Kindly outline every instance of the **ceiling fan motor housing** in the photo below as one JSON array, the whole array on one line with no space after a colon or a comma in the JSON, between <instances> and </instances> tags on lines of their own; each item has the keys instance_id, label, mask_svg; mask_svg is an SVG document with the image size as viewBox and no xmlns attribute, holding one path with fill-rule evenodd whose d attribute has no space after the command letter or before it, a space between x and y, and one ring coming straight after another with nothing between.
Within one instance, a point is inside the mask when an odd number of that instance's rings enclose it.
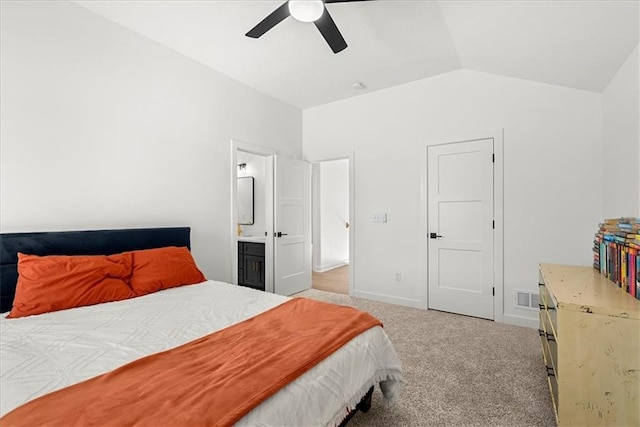
<instances>
[{"instance_id":1,"label":"ceiling fan motor housing","mask_svg":"<svg viewBox=\"0 0 640 427\"><path fill-rule=\"evenodd\" d=\"M289 11L292 17L301 22L313 22L319 19L322 15L325 9L324 4L322 0L289 0L288 5Z\"/></svg>"}]
</instances>

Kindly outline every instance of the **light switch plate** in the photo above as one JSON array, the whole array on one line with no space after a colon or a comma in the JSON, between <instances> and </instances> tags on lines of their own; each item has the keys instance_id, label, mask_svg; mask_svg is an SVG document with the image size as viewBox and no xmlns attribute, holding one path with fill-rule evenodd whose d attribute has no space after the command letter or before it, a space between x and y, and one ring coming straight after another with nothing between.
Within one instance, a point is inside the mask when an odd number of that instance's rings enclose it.
<instances>
[{"instance_id":1,"label":"light switch plate","mask_svg":"<svg viewBox=\"0 0 640 427\"><path fill-rule=\"evenodd\" d=\"M372 221L375 223L386 223L387 221L387 214L385 213L378 213L372 215Z\"/></svg>"}]
</instances>

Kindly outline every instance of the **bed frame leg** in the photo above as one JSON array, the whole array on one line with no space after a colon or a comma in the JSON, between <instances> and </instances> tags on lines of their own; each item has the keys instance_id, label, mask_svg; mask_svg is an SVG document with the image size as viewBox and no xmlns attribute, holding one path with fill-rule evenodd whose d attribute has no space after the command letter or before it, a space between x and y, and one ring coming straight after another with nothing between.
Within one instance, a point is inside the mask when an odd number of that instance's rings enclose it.
<instances>
[{"instance_id":1,"label":"bed frame leg","mask_svg":"<svg viewBox=\"0 0 640 427\"><path fill-rule=\"evenodd\" d=\"M356 406L356 408L349 413L341 423L338 427L345 427L349 421L355 414L359 410L365 413L369 411L371 407L372 400L372 396L374 389L373 385L361 400Z\"/></svg>"},{"instance_id":2,"label":"bed frame leg","mask_svg":"<svg viewBox=\"0 0 640 427\"><path fill-rule=\"evenodd\" d=\"M365 413L369 411L371 407L372 401L372 396L374 388L375 387L371 387L363 398L358 404L355 408Z\"/></svg>"}]
</instances>

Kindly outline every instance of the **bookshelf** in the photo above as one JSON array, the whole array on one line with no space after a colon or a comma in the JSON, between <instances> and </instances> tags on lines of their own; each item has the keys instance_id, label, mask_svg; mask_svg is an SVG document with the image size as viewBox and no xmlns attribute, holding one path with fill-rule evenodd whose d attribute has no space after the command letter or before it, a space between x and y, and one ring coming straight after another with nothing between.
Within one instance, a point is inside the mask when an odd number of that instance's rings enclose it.
<instances>
[{"instance_id":1,"label":"bookshelf","mask_svg":"<svg viewBox=\"0 0 640 427\"><path fill-rule=\"evenodd\" d=\"M541 264L539 272L540 310L540 333L548 381L558 425L584 426L589 425L606 425L639 426L640 419L640 301L630 295L626 291L591 267L548 264Z\"/></svg>"}]
</instances>

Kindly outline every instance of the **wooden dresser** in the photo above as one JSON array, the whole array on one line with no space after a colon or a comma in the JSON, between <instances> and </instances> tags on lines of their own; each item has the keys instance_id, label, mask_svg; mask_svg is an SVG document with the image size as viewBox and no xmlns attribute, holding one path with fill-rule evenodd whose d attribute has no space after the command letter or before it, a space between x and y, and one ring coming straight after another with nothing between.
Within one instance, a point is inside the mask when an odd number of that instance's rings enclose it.
<instances>
[{"instance_id":1,"label":"wooden dresser","mask_svg":"<svg viewBox=\"0 0 640 427\"><path fill-rule=\"evenodd\" d=\"M540 264L540 332L545 363L556 416L559 425L586 426L595 425L618 426L640 426L640 301L631 296L591 267L548 264Z\"/></svg>"}]
</instances>

